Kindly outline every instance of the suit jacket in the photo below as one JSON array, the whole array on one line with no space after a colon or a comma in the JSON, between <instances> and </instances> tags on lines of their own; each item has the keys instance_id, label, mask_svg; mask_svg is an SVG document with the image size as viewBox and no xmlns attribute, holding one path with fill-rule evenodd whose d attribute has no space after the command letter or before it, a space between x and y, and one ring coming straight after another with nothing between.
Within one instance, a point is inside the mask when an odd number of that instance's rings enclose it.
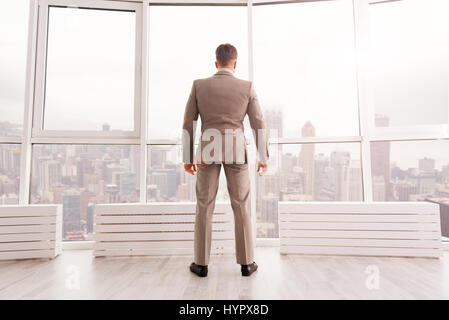
<instances>
[{"instance_id":1,"label":"suit jacket","mask_svg":"<svg viewBox=\"0 0 449 320\"><path fill-rule=\"evenodd\" d=\"M246 143L243 131L243 121L247 114L257 147L259 161L266 162L269 156L268 152L267 129L252 82L236 78L230 71L221 70L208 78L194 80L185 110L183 128L183 163L215 162L234 163L247 163L247 154ZM201 119L201 136L196 155L194 155L194 133L199 115ZM212 157L205 158L205 154Z\"/></svg>"}]
</instances>

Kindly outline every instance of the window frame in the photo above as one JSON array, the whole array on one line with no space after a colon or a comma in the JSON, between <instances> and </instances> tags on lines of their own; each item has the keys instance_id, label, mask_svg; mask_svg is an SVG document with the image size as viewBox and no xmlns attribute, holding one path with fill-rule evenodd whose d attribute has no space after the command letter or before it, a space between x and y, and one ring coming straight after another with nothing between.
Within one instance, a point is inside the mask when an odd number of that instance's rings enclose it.
<instances>
[{"instance_id":1,"label":"window frame","mask_svg":"<svg viewBox=\"0 0 449 320\"><path fill-rule=\"evenodd\" d=\"M141 76L142 54L141 46L142 44L142 5L138 3L101 0L39 0L38 4L39 8L37 44L36 71L36 79L34 97L32 136L37 137L59 138L60 137L103 138L139 138L141 129L140 123L141 95ZM47 48L49 19L48 15L50 7L65 7L106 10L127 11L135 12L135 38L134 95L134 102L133 131L108 131L108 132L89 130L54 130L44 129L46 77L47 61Z\"/></svg>"},{"instance_id":2,"label":"window frame","mask_svg":"<svg viewBox=\"0 0 449 320\"><path fill-rule=\"evenodd\" d=\"M174 0L145 0L148 4L147 9L149 18L152 8L161 6L166 7L243 7L247 7L247 21L246 19L247 29L248 55L248 80L253 82L253 64L252 41L252 22L250 22L252 18L252 9L249 9L251 0ZM145 138L148 146L155 145L182 145L182 138L156 138L151 136L151 121L147 121L146 128ZM146 88L149 93L149 67L152 61L148 61L147 70L146 68L148 85ZM149 98L147 102L148 108L147 112L151 117L152 102ZM149 45L151 42L151 29L148 25L147 31L149 39ZM249 139L247 142L248 146L253 142ZM147 45L148 55L150 50Z\"/></svg>"},{"instance_id":3,"label":"window frame","mask_svg":"<svg viewBox=\"0 0 449 320\"><path fill-rule=\"evenodd\" d=\"M366 92L367 98L364 102L364 107L366 111L369 131L369 138L371 142L382 141L395 141L422 140L449 139L449 117L446 123L436 124L418 124L383 127L376 127L375 122L375 107L373 103L373 86L369 74L365 74L364 84ZM358 15L364 17L359 22L359 27L363 33L363 39L361 39L361 50L360 55L364 55L363 59L367 59L362 62L368 66L370 62L370 45L371 41L370 24L370 6L380 6L396 2L405 1L403 0L362 0L358 11ZM356 7L357 0L354 4ZM425 0L420 1L425 2ZM449 114L449 105L448 112Z\"/></svg>"}]
</instances>

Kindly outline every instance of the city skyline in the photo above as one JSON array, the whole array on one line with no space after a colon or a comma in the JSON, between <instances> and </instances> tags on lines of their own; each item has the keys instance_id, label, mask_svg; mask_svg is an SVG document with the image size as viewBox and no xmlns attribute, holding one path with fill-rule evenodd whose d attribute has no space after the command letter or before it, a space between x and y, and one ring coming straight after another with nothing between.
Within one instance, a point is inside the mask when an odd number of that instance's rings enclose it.
<instances>
[{"instance_id":1,"label":"city skyline","mask_svg":"<svg viewBox=\"0 0 449 320\"><path fill-rule=\"evenodd\" d=\"M93 219L91 215L95 203L128 202L139 202L138 182L139 158L133 146L61 145L34 145L33 154L31 203L62 203L65 208L65 239L88 239ZM362 201L361 168L360 157L354 156L359 153L360 143L330 144L302 145L272 145L271 148L280 148L278 155L280 162L272 172L257 181L257 200L258 236L277 237L277 201L283 200L306 201ZM371 147L372 159L373 197L375 201L392 200L404 201L411 200L422 200L433 197L449 197L449 160L438 169L436 159L426 156L414 156L413 165L408 167L398 166L394 158L388 158L389 167L382 166L388 154L395 155L384 151L396 142L374 142ZM180 146L150 146L148 154L148 201L195 201L195 178L182 171ZM0 191L2 204L17 203L20 171L20 145L0 145ZM283 130L283 114L272 110L266 110L265 115L269 128ZM225 178L221 175L217 201L228 201ZM313 137L316 131L311 122L306 122L302 130L305 137ZM374 144L381 144L380 148L373 148ZM381 150L381 159L375 155ZM103 130L109 129L105 123ZM420 175L425 168L425 176ZM387 184L384 179L391 179Z\"/></svg>"}]
</instances>

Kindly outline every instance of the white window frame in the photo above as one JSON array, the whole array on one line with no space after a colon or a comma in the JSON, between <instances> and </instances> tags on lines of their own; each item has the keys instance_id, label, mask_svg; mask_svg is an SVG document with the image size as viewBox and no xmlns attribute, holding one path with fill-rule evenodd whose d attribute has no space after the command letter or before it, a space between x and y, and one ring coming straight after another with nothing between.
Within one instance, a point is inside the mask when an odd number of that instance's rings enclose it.
<instances>
[{"instance_id":1,"label":"white window frame","mask_svg":"<svg viewBox=\"0 0 449 320\"><path fill-rule=\"evenodd\" d=\"M285 144L294 144L298 145L309 144L334 144L357 143L360 148L360 153L362 188L363 201L369 202L372 201L372 187L370 159L370 144L369 139L365 139L369 136L369 113L364 109L366 98L360 90L365 87L365 82L363 77L360 73L360 69L363 62L362 59L359 59L361 50L359 42L362 35L360 31L360 22L357 18L359 13L358 3L369 0L352 0L354 20L354 33L355 41L356 63L357 107L359 131L359 135L355 136L343 136L313 137L293 137L281 138L277 137L270 140L270 145L276 145L281 146ZM297 3L317 2L326 1L337 1L335 0L252 0L252 6L262 6L287 5Z\"/></svg>"},{"instance_id":2,"label":"white window frame","mask_svg":"<svg viewBox=\"0 0 449 320\"><path fill-rule=\"evenodd\" d=\"M138 138L140 135L141 75L142 53L141 49L142 41L142 5L137 3L99 0L38 0L39 9L38 28L37 57L36 58L36 78L34 108L33 125L32 133L33 137L43 137L58 138L62 137L103 138ZM135 18L136 29L135 39L135 65L134 108L133 131L111 131L105 132L101 131L81 130L50 130L44 129L44 125L46 74L47 46L48 34L48 14L50 6L73 7L112 10L135 11Z\"/></svg>"},{"instance_id":3,"label":"white window frame","mask_svg":"<svg viewBox=\"0 0 449 320\"><path fill-rule=\"evenodd\" d=\"M148 10L151 10L151 6L206 6L210 7L217 6L224 6L228 7L233 6L241 6L247 8L247 19L248 63L248 80L253 81L253 58L252 29L252 0L213 0L209 1L199 0L157 0L155 1L148 1ZM179 146L182 144L180 138L176 139L156 139L148 137L145 132L146 149L146 153L150 147L159 146ZM253 240L256 241L257 237L257 233L256 214L251 215ZM252 212L256 212L256 197L251 197L251 202L250 204ZM250 183L252 189L255 190L255 174L250 174ZM249 166L250 173L251 173L256 171L255 162L250 161ZM147 154L145 154L145 179L148 174L147 158ZM254 145L252 139L248 139L247 143L252 151ZM148 106L147 110L148 116L151 116L151 103L147 101ZM147 201L147 187L145 184L145 201ZM151 31L147 27L148 37ZM151 36L148 40L151 41Z\"/></svg>"}]
</instances>

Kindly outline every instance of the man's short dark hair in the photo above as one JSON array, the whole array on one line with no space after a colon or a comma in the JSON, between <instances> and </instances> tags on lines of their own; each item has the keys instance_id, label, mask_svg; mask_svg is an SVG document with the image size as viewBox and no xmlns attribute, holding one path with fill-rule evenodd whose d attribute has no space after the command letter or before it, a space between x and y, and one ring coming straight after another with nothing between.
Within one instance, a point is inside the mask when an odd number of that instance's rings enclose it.
<instances>
[{"instance_id":1,"label":"man's short dark hair","mask_svg":"<svg viewBox=\"0 0 449 320\"><path fill-rule=\"evenodd\" d=\"M232 45L228 43L224 44L222 44L218 46L215 52L216 56L216 60L220 66L227 66L231 60L236 60L238 55L237 53L237 49Z\"/></svg>"}]
</instances>

